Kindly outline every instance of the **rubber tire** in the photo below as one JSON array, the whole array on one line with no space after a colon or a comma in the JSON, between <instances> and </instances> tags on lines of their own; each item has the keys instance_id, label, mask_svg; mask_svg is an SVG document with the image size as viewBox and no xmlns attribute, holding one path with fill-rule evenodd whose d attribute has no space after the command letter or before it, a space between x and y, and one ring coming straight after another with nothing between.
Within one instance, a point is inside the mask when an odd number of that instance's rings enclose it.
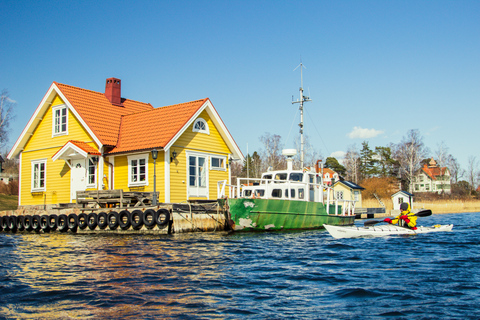
<instances>
[{"instance_id":1,"label":"rubber tire","mask_svg":"<svg viewBox=\"0 0 480 320\"><path fill-rule=\"evenodd\" d=\"M50 231L54 231L57 230L58 226L58 216L56 214L52 214L48 216L48 223Z\"/></svg>"},{"instance_id":2,"label":"rubber tire","mask_svg":"<svg viewBox=\"0 0 480 320\"><path fill-rule=\"evenodd\" d=\"M88 215L84 213L80 213L78 216L78 227L82 230L86 229L88 226Z\"/></svg>"},{"instance_id":3,"label":"rubber tire","mask_svg":"<svg viewBox=\"0 0 480 320\"><path fill-rule=\"evenodd\" d=\"M32 216L30 215L26 215L24 218L24 222L25 230L27 231L31 231L33 230L32 221Z\"/></svg>"},{"instance_id":4,"label":"rubber tire","mask_svg":"<svg viewBox=\"0 0 480 320\"><path fill-rule=\"evenodd\" d=\"M49 220L49 216L47 215L41 215L40 218L39 223L40 221L41 230L45 233L49 232L50 230Z\"/></svg>"},{"instance_id":5,"label":"rubber tire","mask_svg":"<svg viewBox=\"0 0 480 320\"><path fill-rule=\"evenodd\" d=\"M78 217L76 214L72 213L70 214L69 214L67 219L68 223L68 229L72 231L72 232L76 232L78 228Z\"/></svg>"},{"instance_id":6,"label":"rubber tire","mask_svg":"<svg viewBox=\"0 0 480 320\"><path fill-rule=\"evenodd\" d=\"M17 230L17 217L13 215L12 216L8 216L8 228L9 228L11 232L15 233Z\"/></svg>"},{"instance_id":7,"label":"rubber tire","mask_svg":"<svg viewBox=\"0 0 480 320\"><path fill-rule=\"evenodd\" d=\"M40 217L39 215L33 215L32 220L32 227L35 232L40 232L41 228Z\"/></svg>"},{"instance_id":8,"label":"rubber tire","mask_svg":"<svg viewBox=\"0 0 480 320\"><path fill-rule=\"evenodd\" d=\"M21 215L17 217L17 230L20 231L24 231L25 229L24 221L24 217L25 216Z\"/></svg>"},{"instance_id":9,"label":"rubber tire","mask_svg":"<svg viewBox=\"0 0 480 320\"><path fill-rule=\"evenodd\" d=\"M148 209L144 212L143 213L143 223L147 229L153 229L156 225L156 212L152 209Z\"/></svg>"},{"instance_id":10,"label":"rubber tire","mask_svg":"<svg viewBox=\"0 0 480 320\"><path fill-rule=\"evenodd\" d=\"M89 229L93 231L98 225L98 217L96 213L92 212L88 214L87 219L87 224Z\"/></svg>"},{"instance_id":11,"label":"rubber tire","mask_svg":"<svg viewBox=\"0 0 480 320\"><path fill-rule=\"evenodd\" d=\"M61 232L67 232L68 230L68 217L64 214L60 214L58 217L57 223L58 229Z\"/></svg>"},{"instance_id":12,"label":"rubber tire","mask_svg":"<svg viewBox=\"0 0 480 320\"><path fill-rule=\"evenodd\" d=\"M3 216L1 217L0 218L0 222L4 231L8 231L10 230L9 227L9 220L8 216Z\"/></svg>"},{"instance_id":13,"label":"rubber tire","mask_svg":"<svg viewBox=\"0 0 480 320\"><path fill-rule=\"evenodd\" d=\"M163 229L168 226L170 219L170 211L166 209L159 209L156 213L156 223L159 229Z\"/></svg>"},{"instance_id":14,"label":"rubber tire","mask_svg":"<svg viewBox=\"0 0 480 320\"><path fill-rule=\"evenodd\" d=\"M107 228L108 226L107 213L103 212L100 212L98 215L97 222L98 220L98 225L99 229L103 230Z\"/></svg>"},{"instance_id":15,"label":"rubber tire","mask_svg":"<svg viewBox=\"0 0 480 320\"><path fill-rule=\"evenodd\" d=\"M125 210L124 210L119 213L119 225L122 230L128 230L131 226L131 215L129 211Z\"/></svg>"},{"instance_id":16,"label":"rubber tire","mask_svg":"<svg viewBox=\"0 0 480 320\"><path fill-rule=\"evenodd\" d=\"M110 230L115 230L118 228L119 224L119 214L115 211L110 211L107 216L107 220L108 226Z\"/></svg>"},{"instance_id":17,"label":"rubber tire","mask_svg":"<svg viewBox=\"0 0 480 320\"><path fill-rule=\"evenodd\" d=\"M135 230L139 230L142 228L143 224L143 211L139 210L134 210L131 215L131 224L133 229Z\"/></svg>"}]
</instances>

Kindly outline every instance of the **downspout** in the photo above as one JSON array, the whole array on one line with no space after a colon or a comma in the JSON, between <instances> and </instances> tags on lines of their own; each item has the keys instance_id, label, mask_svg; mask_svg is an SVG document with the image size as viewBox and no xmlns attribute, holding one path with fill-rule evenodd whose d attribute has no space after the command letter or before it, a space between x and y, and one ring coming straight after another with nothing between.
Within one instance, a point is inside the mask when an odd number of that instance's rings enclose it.
<instances>
[{"instance_id":1,"label":"downspout","mask_svg":"<svg viewBox=\"0 0 480 320\"><path fill-rule=\"evenodd\" d=\"M105 157L103 146L102 149L102 155L101 155L104 161L107 165L109 168L109 172L108 189L111 190L113 189L113 178L114 168L113 164L106 160L106 155ZM104 176L103 178L102 176L102 184L103 182Z\"/></svg>"}]
</instances>

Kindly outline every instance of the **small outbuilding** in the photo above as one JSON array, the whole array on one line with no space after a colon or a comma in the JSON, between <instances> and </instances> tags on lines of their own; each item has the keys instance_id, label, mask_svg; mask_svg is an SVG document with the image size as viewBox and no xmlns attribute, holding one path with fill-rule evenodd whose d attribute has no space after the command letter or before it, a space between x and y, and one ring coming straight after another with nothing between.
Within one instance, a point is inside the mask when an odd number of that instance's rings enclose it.
<instances>
[{"instance_id":1,"label":"small outbuilding","mask_svg":"<svg viewBox=\"0 0 480 320\"><path fill-rule=\"evenodd\" d=\"M364 188L352 182L343 180L340 180L334 183L334 190L337 199L352 200L356 201L355 207L362 207L362 197L361 192Z\"/></svg>"},{"instance_id":2,"label":"small outbuilding","mask_svg":"<svg viewBox=\"0 0 480 320\"><path fill-rule=\"evenodd\" d=\"M406 202L410 204L410 208L413 209L413 194L410 193L405 191L398 191L391 196L393 205L393 210L400 210L400 204L404 202Z\"/></svg>"}]
</instances>

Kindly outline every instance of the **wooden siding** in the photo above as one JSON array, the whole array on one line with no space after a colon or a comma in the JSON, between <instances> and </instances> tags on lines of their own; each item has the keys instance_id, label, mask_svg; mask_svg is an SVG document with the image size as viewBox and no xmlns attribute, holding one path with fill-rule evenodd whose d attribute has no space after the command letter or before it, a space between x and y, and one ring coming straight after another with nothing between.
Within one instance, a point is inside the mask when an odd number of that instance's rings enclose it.
<instances>
[{"instance_id":1,"label":"wooden siding","mask_svg":"<svg viewBox=\"0 0 480 320\"><path fill-rule=\"evenodd\" d=\"M225 156L228 162L228 156L231 152L215 126L207 112L203 111L199 117L203 119L207 122L209 129L209 134L193 132L193 125L195 121L189 127L175 143L170 150L171 154L174 150L178 153L176 159L170 164L171 195L171 202L179 202L187 200L188 172L188 165L186 155L186 151L203 153L208 156L213 155ZM209 178L208 189L209 199L216 199L217 195L217 181L228 179L228 171L210 170L211 163L209 158L208 169L208 180ZM206 199L204 198L189 198L192 199Z\"/></svg>"},{"instance_id":2,"label":"wooden siding","mask_svg":"<svg viewBox=\"0 0 480 320\"><path fill-rule=\"evenodd\" d=\"M37 205L63 203L70 202L70 169L63 159L52 162L52 156L70 140L78 140L88 142L92 146L96 148L98 147L92 142L93 140L75 117L72 112L68 111L68 135L52 136L52 130L53 118L52 108L65 103L57 96L56 96L52 104L47 110L28 142L26 144L21 157L21 183L22 187L21 194L21 201L20 205ZM41 159L46 159L46 191L31 193L32 166L31 161Z\"/></svg>"}]
</instances>

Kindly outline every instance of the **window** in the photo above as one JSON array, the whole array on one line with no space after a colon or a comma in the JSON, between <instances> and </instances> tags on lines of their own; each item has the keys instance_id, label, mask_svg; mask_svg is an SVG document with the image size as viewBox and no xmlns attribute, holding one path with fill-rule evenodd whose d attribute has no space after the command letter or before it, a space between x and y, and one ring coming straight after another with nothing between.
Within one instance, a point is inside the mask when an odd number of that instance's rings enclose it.
<instances>
[{"instance_id":1,"label":"window","mask_svg":"<svg viewBox=\"0 0 480 320\"><path fill-rule=\"evenodd\" d=\"M281 198L282 196L282 190L280 189L276 189L272 190L272 197L275 198Z\"/></svg>"},{"instance_id":2,"label":"window","mask_svg":"<svg viewBox=\"0 0 480 320\"><path fill-rule=\"evenodd\" d=\"M36 161L32 161L32 187L32 192L41 192L46 190L46 160L40 160Z\"/></svg>"},{"instance_id":3,"label":"window","mask_svg":"<svg viewBox=\"0 0 480 320\"><path fill-rule=\"evenodd\" d=\"M202 133L209 134L209 128L207 123L204 119L200 118L198 118L195 122L193 126L193 132L198 132Z\"/></svg>"},{"instance_id":4,"label":"window","mask_svg":"<svg viewBox=\"0 0 480 320\"><path fill-rule=\"evenodd\" d=\"M300 199L304 199L304 190L303 188L299 188L298 191L298 198Z\"/></svg>"},{"instance_id":5,"label":"window","mask_svg":"<svg viewBox=\"0 0 480 320\"><path fill-rule=\"evenodd\" d=\"M88 186L90 186L94 187L96 184L96 164L91 157L90 159L89 157L88 162L87 181Z\"/></svg>"},{"instance_id":6,"label":"window","mask_svg":"<svg viewBox=\"0 0 480 320\"><path fill-rule=\"evenodd\" d=\"M139 155L135 156L128 156L129 176L129 186L143 186L148 185L148 155Z\"/></svg>"},{"instance_id":7,"label":"window","mask_svg":"<svg viewBox=\"0 0 480 320\"><path fill-rule=\"evenodd\" d=\"M286 180L287 178L287 173L280 173L275 175L275 180ZM275 182L278 183L278 181Z\"/></svg>"},{"instance_id":8,"label":"window","mask_svg":"<svg viewBox=\"0 0 480 320\"><path fill-rule=\"evenodd\" d=\"M343 200L343 191L337 191L336 194L336 198L339 200Z\"/></svg>"},{"instance_id":9,"label":"window","mask_svg":"<svg viewBox=\"0 0 480 320\"><path fill-rule=\"evenodd\" d=\"M290 189L290 198L294 199L295 197L295 189ZM288 197L288 188L286 191L286 197Z\"/></svg>"},{"instance_id":10,"label":"window","mask_svg":"<svg viewBox=\"0 0 480 320\"><path fill-rule=\"evenodd\" d=\"M211 157L211 169L214 170L225 170L226 168L225 163L226 165L226 158L224 157Z\"/></svg>"},{"instance_id":11,"label":"window","mask_svg":"<svg viewBox=\"0 0 480 320\"><path fill-rule=\"evenodd\" d=\"M63 135L67 134L67 119L68 121L67 112L67 107L64 105L63 105L52 108L53 114L53 134L54 136L59 135Z\"/></svg>"},{"instance_id":12,"label":"window","mask_svg":"<svg viewBox=\"0 0 480 320\"><path fill-rule=\"evenodd\" d=\"M355 201L359 201L360 192L358 191L354 191L354 199Z\"/></svg>"},{"instance_id":13,"label":"window","mask_svg":"<svg viewBox=\"0 0 480 320\"><path fill-rule=\"evenodd\" d=\"M303 173L291 173L290 176L290 181L301 181L299 182L303 181Z\"/></svg>"}]
</instances>

